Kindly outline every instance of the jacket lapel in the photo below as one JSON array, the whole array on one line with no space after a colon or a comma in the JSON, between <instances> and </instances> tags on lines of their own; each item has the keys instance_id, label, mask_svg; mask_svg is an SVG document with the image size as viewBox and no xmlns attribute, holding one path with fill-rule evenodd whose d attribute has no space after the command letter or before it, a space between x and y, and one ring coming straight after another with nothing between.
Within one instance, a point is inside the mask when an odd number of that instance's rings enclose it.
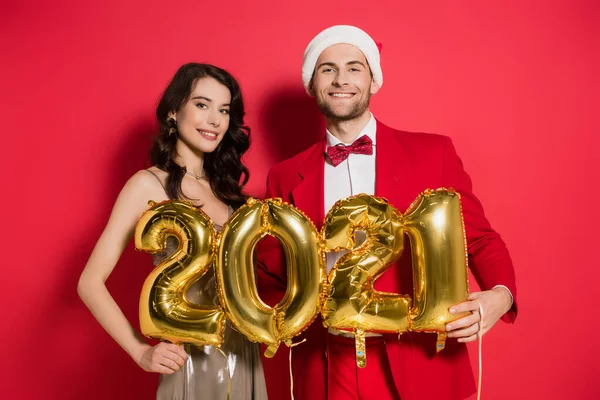
<instances>
[{"instance_id":1,"label":"jacket lapel","mask_svg":"<svg viewBox=\"0 0 600 400\"><path fill-rule=\"evenodd\" d=\"M415 165L410 154L402 144L402 136L377 120L376 161L376 172L375 195L386 199L401 212L405 212L409 205L414 201L416 197L424 188L419 188L413 170ZM299 167L297 172L302 181L292 190L292 200L294 205L305 213L315 224L320 230L324 217L324 167L326 142L324 136L321 141L315 145L303 164Z\"/></svg>"},{"instance_id":2,"label":"jacket lapel","mask_svg":"<svg viewBox=\"0 0 600 400\"><path fill-rule=\"evenodd\" d=\"M375 196L386 198L390 204L397 208L400 212L404 212L416 197L414 189L415 185L414 166L411 155L402 144L402 136L397 132L378 121L377 120L376 161L376 173Z\"/></svg>"},{"instance_id":3,"label":"jacket lapel","mask_svg":"<svg viewBox=\"0 0 600 400\"><path fill-rule=\"evenodd\" d=\"M292 199L295 206L301 210L311 219L318 229L321 228L324 217L324 165L325 137L321 142L317 143L314 147L312 151L298 170L298 174L302 180L292 191Z\"/></svg>"}]
</instances>

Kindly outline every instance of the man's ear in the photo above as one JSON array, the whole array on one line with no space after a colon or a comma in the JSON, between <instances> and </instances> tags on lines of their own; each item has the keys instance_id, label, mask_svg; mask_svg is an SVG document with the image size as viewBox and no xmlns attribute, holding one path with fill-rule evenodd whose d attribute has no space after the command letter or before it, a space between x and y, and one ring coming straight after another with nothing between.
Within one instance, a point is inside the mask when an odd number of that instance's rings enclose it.
<instances>
[{"instance_id":1,"label":"man's ear","mask_svg":"<svg viewBox=\"0 0 600 400\"><path fill-rule=\"evenodd\" d=\"M313 85L313 81L311 78L311 81L310 81L307 89L306 90L307 94L312 97L316 96L315 95Z\"/></svg>"},{"instance_id":2,"label":"man's ear","mask_svg":"<svg viewBox=\"0 0 600 400\"><path fill-rule=\"evenodd\" d=\"M370 91L371 95L372 95L376 94L379 91L380 87L376 82L372 79L370 87Z\"/></svg>"}]
</instances>

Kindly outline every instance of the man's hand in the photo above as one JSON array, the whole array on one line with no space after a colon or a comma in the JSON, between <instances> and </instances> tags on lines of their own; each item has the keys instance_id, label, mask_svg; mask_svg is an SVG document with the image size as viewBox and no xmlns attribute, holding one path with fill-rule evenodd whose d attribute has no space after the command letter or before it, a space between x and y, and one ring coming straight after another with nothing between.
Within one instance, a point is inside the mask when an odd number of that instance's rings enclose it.
<instances>
[{"instance_id":1,"label":"man's hand","mask_svg":"<svg viewBox=\"0 0 600 400\"><path fill-rule=\"evenodd\" d=\"M509 291L503 287L497 287L493 289L469 294L468 301L459 304L450 308L450 314L456 314L466 312L471 312L471 315L459 319L447 325L446 329L448 333L448 337L457 338L459 342L469 342L477 340L477 333L480 327L481 319L479 312L479 303L481 304L484 315L484 319L481 328L481 335L487 333L506 312L509 311L512 305L512 297Z\"/></svg>"}]
</instances>

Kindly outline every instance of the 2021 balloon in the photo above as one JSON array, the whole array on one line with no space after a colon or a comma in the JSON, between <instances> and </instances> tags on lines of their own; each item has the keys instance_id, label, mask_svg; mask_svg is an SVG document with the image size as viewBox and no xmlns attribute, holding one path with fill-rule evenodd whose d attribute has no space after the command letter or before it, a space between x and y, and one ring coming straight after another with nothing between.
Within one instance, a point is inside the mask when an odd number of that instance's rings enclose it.
<instances>
[{"instance_id":1,"label":"2021 balloon","mask_svg":"<svg viewBox=\"0 0 600 400\"><path fill-rule=\"evenodd\" d=\"M201 345L208 344L218 346L221 342L226 315L237 329L253 341L267 344L266 356L272 357L282 341L291 346L291 339L306 329L320 311L325 326L355 333L357 365L366 366L365 332L401 333L407 330L438 333L437 352L444 348L446 336L444 325L465 315L451 315L448 308L467 299L468 285L466 242L459 195L451 188L423 191L403 215L384 199L363 194L338 201L328 214L320 234L309 219L298 209L277 199L257 200L251 199L234 214L224 226L217 243L214 227L207 215L186 202L169 201L151 205L138 224L135 234L136 249L152 253L164 250L168 235L175 236L179 242L178 249L154 269L144 284L140 305L141 330L145 335L176 343L185 342ZM286 254L288 285L284 299L274 307L269 307L260 299L255 282L254 249L258 241L267 235L272 235L282 243ZM404 249L404 235L410 238L414 291L412 295L379 292L373 289L373 282L399 259ZM186 290L205 273L214 260L216 245L218 249L216 268L219 295L222 307L195 305L185 299ZM327 276L325 272L325 251L347 250ZM354 240L357 230L366 232L366 240L357 247Z\"/></svg>"}]
</instances>

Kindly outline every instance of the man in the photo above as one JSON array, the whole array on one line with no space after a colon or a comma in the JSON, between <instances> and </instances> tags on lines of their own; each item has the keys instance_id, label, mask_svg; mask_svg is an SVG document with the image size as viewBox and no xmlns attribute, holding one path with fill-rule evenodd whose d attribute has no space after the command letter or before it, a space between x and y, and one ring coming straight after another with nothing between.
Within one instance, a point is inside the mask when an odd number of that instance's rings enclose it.
<instances>
[{"instance_id":1,"label":"man","mask_svg":"<svg viewBox=\"0 0 600 400\"><path fill-rule=\"evenodd\" d=\"M327 130L322 140L303 152L273 167L267 180L267 197L280 197L304 211L320 229L325 214L337 200L360 193L384 197L403 213L425 188L453 187L460 193L466 230L470 266L483 291L470 294L469 300L453 307L450 312L472 312L447 326L448 338L444 351L435 354L436 334L406 333L402 335L372 335L366 339L368 360L366 368L360 369L355 364L354 340L333 329L326 330L318 320L302 335L308 340L293 351L294 391L296 399L326 400L375 399L393 400L464 399L476 390L465 343L476 340L479 330L483 335L501 318L508 322L514 321L516 315L514 270L506 246L487 221L480 203L472 193L470 179L464 170L450 139L439 135L404 132L391 129L375 119L369 111L369 99L381 88L383 80L378 47L368 34L353 26L335 26L325 30L315 37L305 50L302 69L303 82L308 94L314 97L326 120ZM282 251L266 242L259 246L258 283L263 298L272 304L281 298L286 288L286 273ZM411 255L406 248L400 260L375 281L375 290L387 292L412 294ZM327 266L328 272L339 255L328 254ZM478 312L479 303L484 313L483 322Z\"/></svg>"}]
</instances>

